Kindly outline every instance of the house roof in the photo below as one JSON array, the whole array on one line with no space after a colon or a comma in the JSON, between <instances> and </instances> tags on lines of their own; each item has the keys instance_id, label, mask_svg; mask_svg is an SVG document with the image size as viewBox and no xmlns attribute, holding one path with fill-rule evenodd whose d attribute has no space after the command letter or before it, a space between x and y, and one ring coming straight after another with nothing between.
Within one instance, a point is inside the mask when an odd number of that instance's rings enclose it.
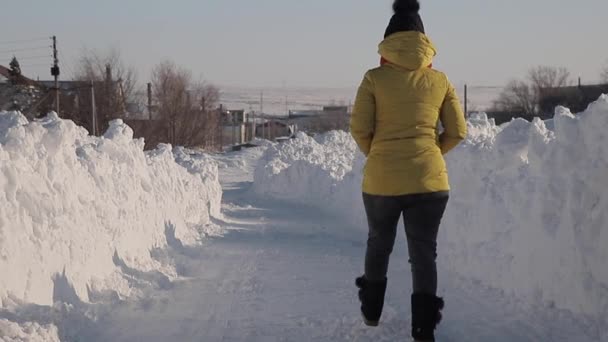
<instances>
[{"instance_id":1,"label":"house roof","mask_svg":"<svg viewBox=\"0 0 608 342\"><path fill-rule=\"evenodd\" d=\"M10 72L7 68L1 65L0 66L0 81L4 80L8 80Z\"/></svg>"},{"instance_id":2,"label":"house roof","mask_svg":"<svg viewBox=\"0 0 608 342\"><path fill-rule=\"evenodd\" d=\"M0 79L4 77L5 80L10 79L11 75L10 74L10 69L7 68L1 65L0 66ZM19 78L19 82L23 84L31 85L35 85L36 83L35 81L28 78L22 75Z\"/></svg>"},{"instance_id":3,"label":"house roof","mask_svg":"<svg viewBox=\"0 0 608 342\"><path fill-rule=\"evenodd\" d=\"M559 105L565 106L569 108L574 112L582 112L591 103L595 101L603 94L608 92L608 84L601 84L597 85L586 85L566 87L556 88L545 88L541 89L540 98L540 106L542 111L548 113L553 113L554 108Z\"/></svg>"}]
</instances>

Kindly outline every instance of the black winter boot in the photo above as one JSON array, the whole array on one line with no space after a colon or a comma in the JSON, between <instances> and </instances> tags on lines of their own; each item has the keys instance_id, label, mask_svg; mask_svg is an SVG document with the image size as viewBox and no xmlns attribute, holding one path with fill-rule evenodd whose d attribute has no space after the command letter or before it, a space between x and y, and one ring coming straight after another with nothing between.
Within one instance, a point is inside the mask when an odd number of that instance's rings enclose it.
<instances>
[{"instance_id":1,"label":"black winter boot","mask_svg":"<svg viewBox=\"0 0 608 342\"><path fill-rule=\"evenodd\" d=\"M375 327L379 325L379 321L383 310L384 300L387 285L387 281L386 277L383 281L377 282L368 281L364 276L361 277L357 278L355 283L359 290L359 297L361 304L361 311L366 325Z\"/></svg>"},{"instance_id":2,"label":"black winter boot","mask_svg":"<svg viewBox=\"0 0 608 342\"><path fill-rule=\"evenodd\" d=\"M411 298L412 312L412 337L417 341L435 341L434 334L435 329L442 319L441 311L444 307L444 303L443 299L432 295L422 294L413 294Z\"/></svg>"}]
</instances>

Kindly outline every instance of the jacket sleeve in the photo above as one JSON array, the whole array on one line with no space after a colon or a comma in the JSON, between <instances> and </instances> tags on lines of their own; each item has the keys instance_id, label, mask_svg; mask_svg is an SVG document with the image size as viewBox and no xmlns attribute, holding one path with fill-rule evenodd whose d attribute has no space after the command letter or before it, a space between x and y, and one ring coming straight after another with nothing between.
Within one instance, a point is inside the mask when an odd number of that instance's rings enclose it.
<instances>
[{"instance_id":1,"label":"jacket sleeve","mask_svg":"<svg viewBox=\"0 0 608 342\"><path fill-rule=\"evenodd\" d=\"M444 155L454 148L467 137L467 125L461 105L455 90L451 83L448 80L448 90L441 109L440 115L440 119L444 129L443 133L439 137L440 146L441 150Z\"/></svg>"},{"instance_id":2,"label":"jacket sleeve","mask_svg":"<svg viewBox=\"0 0 608 342\"><path fill-rule=\"evenodd\" d=\"M369 72L365 76L358 90L351 117L350 126L351 133L359 148L366 156L370 153L371 145L373 139L375 127L376 105L375 97L373 89L373 84Z\"/></svg>"}]
</instances>

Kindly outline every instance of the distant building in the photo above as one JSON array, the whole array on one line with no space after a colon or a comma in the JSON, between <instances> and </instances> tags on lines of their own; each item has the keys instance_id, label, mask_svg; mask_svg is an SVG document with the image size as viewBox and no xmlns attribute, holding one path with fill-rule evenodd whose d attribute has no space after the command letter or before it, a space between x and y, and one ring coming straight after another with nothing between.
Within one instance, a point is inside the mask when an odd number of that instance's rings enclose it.
<instances>
[{"instance_id":1,"label":"distant building","mask_svg":"<svg viewBox=\"0 0 608 342\"><path fill-rule=\"evenodd\" d=\"M78 125L86 128L90 133L95 135L102 134L111 120L118 118L127 119L127 103L122 88L121 80L116 81L111 78L111 70L107 69L107 79L98 82L68 81L58 81L60 117L74 121ZM21 75L16 80L10 73L10 69L0 65L0 75L5 81L0 84L0 110L14 110L21 111L29 120L45 115L56 108L55 81L41 81L33 80ZM93 106L93 95L95 99L95 106Z\"/></svg>"},{"instance_id":2,"label":"distant building","mask_svg":"<svg viewBox=\"0 0 608 342\"><path fill-rule=\"evenodd\" d=\"M578 113L584 111L588 106L590 104L595 101L603 94L608 94L608 84L600 84L598 85L583 85L567 87L553 88L546 88L541 90L539 105L541 114L552 117L556 106L563 106L568 108L574 113Z\"/></svg>"},{"instance_id":3,"label":"distant building","mask_svg":"<svg viewBox=\"0 0 608 342\"><path fill-rule=\"evenodd\" d=\"M0 110L19 111L31 118L35 117L39 111L35 110L41 105L48 91L42 86L24 76L19 76L16 80L10 73L9 69L0 65Z\"/></svg>"},{"instance_id":4,"label":"distant building","mask_svg":"<svg viewBox=\"0 0 608 342\"><path fill-rule=\"evenodd\" d=\"M556 106L563 106L569 108L572 113L579 113L583 111L603 94L608 94L608 84L601 84L597 85L584 85L553 88L544 88L540 90L537 106L537 114L522 115L522 112L498 111L487 110L488 117L494 119L497 125L509 122L514 118L523 118L530 121L536 117L545 120L553 118Z\"/></svg>"},{"instance_id":5,"label":"distant building","mask_svg":"<svg viewBox=\"0 0 608 342\"><path fill-rule=\"evenodd\" d=\"M290 123L296 126L297 130L312 134L317 133L322 133L333 130L347 130L348 128L349 119L348 106L324 106L322 110L289 111L288 119Z\"/></svg>"},{"instance_id":6,"label":"distant building","mask_svg":"<svg viewBox=\"0 0 608 342\"><path fill-rule=\"evenodd\" d=\"M277 138L281 138L290 137L294 135L296 131L295 126L286 120L278 119L263 120L265 121L262 123L256 124L256 137L265 139L270 140L276 140Z\"/></svg>"},{"instance_id":7,"label":"distant building","mask_svg":"<svg viewBox=\"0 0 608 342\"><path fill-rule=\"evenodd\" d=\"M323 109L323 113L326 114L330 113L347 115L348 113L348 106L324 106Z\"/></svg>"},{"instance_id":8,"label":"distant building","mask_svg":"<svg viewBox=\"0 0 608 342\"><path fill-rule=\"evenodd\" d=\"M247 118L248 116L246 112L245 114L245 110L229 110L221 108L222 112L221 111L222 123L228 125L243 123L247 122Z\"/></svg>"},{"instance_id":9,"label":"distant building","mask_svg":"<svg viewBox=\"0 0 608 342\"><path fill-rule=\"evenodd\" d=\"M20 75L17 77L13 77L10 73L10 69L0 65L0 83L9 83L7 82L12 81L11 83L29 86L36 85L36 81L30 79L22 75Z\"/></svg>"},{"instance_id":10,"label":"distant building","mask_svg":"<svg viewBox=\"0 0 608 342\"><path fill-rule=\"evenodd\" d=\"M248 140L246 132L247 132L248 117L244 110L228 110L220 107L222 132L221 136L222 142L222 146L235 145L239 145L244 144Z\"/></svg>"}]
</instances>

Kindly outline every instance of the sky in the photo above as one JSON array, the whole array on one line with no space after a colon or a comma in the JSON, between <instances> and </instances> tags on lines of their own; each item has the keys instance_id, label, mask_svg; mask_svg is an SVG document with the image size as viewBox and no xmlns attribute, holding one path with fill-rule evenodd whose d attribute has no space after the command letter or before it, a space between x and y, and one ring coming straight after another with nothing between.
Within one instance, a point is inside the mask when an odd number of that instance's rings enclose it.
<instances>
[{"instance_id":1,"label":"sky","mask_svg":"<svg viewBox=\"0 0 608 342\"><path fill-rule=\"evenodd\" d=\"M69 78L84 48L103 50L114 48L120 51L125 63L137 67L140 83L148 82L153 65L167 59L191 70L196 77L223 86L258 87L357 87L365 70L378 65L377 48L391 15L390 0L108 0L101 1L82 0L13 0L3 2L3 17L0 23L0 64L7 65L13 53L20 58L24 73L32 78L51 79L47 64L51 62L44 47L51 41L13 42L57 35L64 80ZM608 28L608 0L458 0L421 0L422 8L421 14L428 34L437 46L439 52L434 67L445 72L455 84L467 83L473 86L500 86L517 77L523 77L529 68L536 65L565 66L576 77L581 76L584 84L598 82L601 68L608 60L608 45L605 32ZM12 50L43 47L39 50Z\"/></svg>"}]
</instances>

